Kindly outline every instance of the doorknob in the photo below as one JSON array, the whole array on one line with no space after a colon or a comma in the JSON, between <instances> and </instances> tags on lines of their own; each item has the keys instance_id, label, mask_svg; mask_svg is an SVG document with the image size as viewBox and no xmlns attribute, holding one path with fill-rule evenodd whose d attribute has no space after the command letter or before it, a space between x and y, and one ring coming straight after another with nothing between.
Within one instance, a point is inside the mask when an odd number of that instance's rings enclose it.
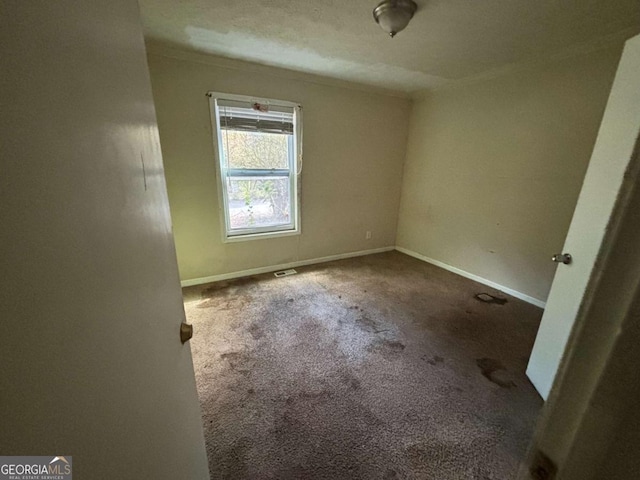
<instances>
[{"instance_id":1,"label":"doorknob","mask_svg":"<svg viewBox=\"0 0 640 480\"><path fill-rule=\"evenodd\" d=\"M564 254L556 254L552 256L552 261L558 263L569 264L572 262L572 258L571 254L567 253L562 253Z\"/></svg>"},{"instance_id":2,"label":"doorknob","mask_svg":"<svg viewBox=\"0 0 640 480\"><path fill-rule=\"evenodd\" d=\"M182 322L180 326L180 337L181 341L183 344L185 343L192 338L193 334L193 325Z\"/></svg>"}]
</instances>

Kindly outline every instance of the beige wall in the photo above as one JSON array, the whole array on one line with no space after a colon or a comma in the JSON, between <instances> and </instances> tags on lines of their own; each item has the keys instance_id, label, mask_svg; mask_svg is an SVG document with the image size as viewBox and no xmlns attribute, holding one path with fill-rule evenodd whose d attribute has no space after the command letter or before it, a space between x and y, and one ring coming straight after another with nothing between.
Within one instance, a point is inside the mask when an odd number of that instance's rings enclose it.
<instances>
[{"instance_id":1,"label":"beige wall","mask_svg":"<svg viewBox=\"0 0 640 480\"><path fill-rule=\"evenodd\" d=\"M195 54L174 55L182 58L169 58L166 52L153 49L149 61L158 119L181 278L185 280L310 259L395 245L396 227L410 106L407 99L319 83L312 77L291 78L280 70L209 58ZM301 211L302 235L296 236L223 244L220 228L217 187L208 103L205 93L210 90L300 102L304 110L304 160L302 176ZM372 239L366 241L365 232L372 231Z\"/></svg>"},{"instance_id":2,"label":"beige wall","mask_svg":"<svg viewBox=\"0 0 640 480\"><path fill-rule=\"evenodd\" d=\"M415 103L412 113L403 182L397 245L502 285L539 300L546 300L555 269L550 260L550 255L561 251L591 153L621 52L621 46L561 59L472 84L437 91Z\"/></svg>"}]
</instances>

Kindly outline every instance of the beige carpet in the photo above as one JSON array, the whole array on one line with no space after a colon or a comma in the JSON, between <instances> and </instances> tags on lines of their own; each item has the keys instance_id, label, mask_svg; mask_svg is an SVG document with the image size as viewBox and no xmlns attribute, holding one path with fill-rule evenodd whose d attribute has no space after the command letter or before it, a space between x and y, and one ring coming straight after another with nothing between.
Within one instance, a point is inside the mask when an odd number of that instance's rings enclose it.
<instances>
[{"instance_id":1,"label":"beige carpet","mask_svg":"<svg viewBox=\"0 0 640 480\"><path fill-rule=\"evenodd\" d=\"M512 479L525 452L542 402L524 374L542 311L521 301L399 253L387 253L299 268L297 275L277 279L272 274L184 289L186 313L195 330L192 347L211 473L213 479L435 479ZM482 302L473 296L484 291L508 300L503 304Z\"/></svg>"}]
</instances>

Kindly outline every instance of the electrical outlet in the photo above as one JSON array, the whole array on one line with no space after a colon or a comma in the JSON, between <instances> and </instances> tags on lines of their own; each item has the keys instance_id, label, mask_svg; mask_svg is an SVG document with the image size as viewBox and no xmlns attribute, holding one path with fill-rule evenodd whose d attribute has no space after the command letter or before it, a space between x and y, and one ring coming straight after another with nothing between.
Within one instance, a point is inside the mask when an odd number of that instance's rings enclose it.
<instances>
[{"instance_id":1,"label":"electrical outlet","mask_svg":"<svg viewBox=\"0 0 640 480\"><path fill-rule=\"evenodd\" d=\"M371 231L366 231L366 236L364 237L368 240L372 238L372 234Z\"/></svg>"}]
</instances>

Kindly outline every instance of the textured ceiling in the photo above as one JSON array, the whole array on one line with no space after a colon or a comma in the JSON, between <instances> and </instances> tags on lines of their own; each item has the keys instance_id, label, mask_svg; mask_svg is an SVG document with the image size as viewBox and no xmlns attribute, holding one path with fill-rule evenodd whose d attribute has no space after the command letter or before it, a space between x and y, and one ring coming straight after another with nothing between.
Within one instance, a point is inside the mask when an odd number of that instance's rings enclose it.
<instances>
[{"instance_id":1,"label":"textured ceiling","mask_svg":"<svg viewBox=\"0 0 640 480\"><path fill-rule=\"evenodd\" d=\"M538 60L587 43L591 44L613 37L622 39L640 31L640 0L417 0L418 11L406 30L391 40L374 21L371 14L378 0L235 0L140 0L147 39L183 48L401 91L411 92L486 73L509 65Z\"/></svg>"}]
</instances>

